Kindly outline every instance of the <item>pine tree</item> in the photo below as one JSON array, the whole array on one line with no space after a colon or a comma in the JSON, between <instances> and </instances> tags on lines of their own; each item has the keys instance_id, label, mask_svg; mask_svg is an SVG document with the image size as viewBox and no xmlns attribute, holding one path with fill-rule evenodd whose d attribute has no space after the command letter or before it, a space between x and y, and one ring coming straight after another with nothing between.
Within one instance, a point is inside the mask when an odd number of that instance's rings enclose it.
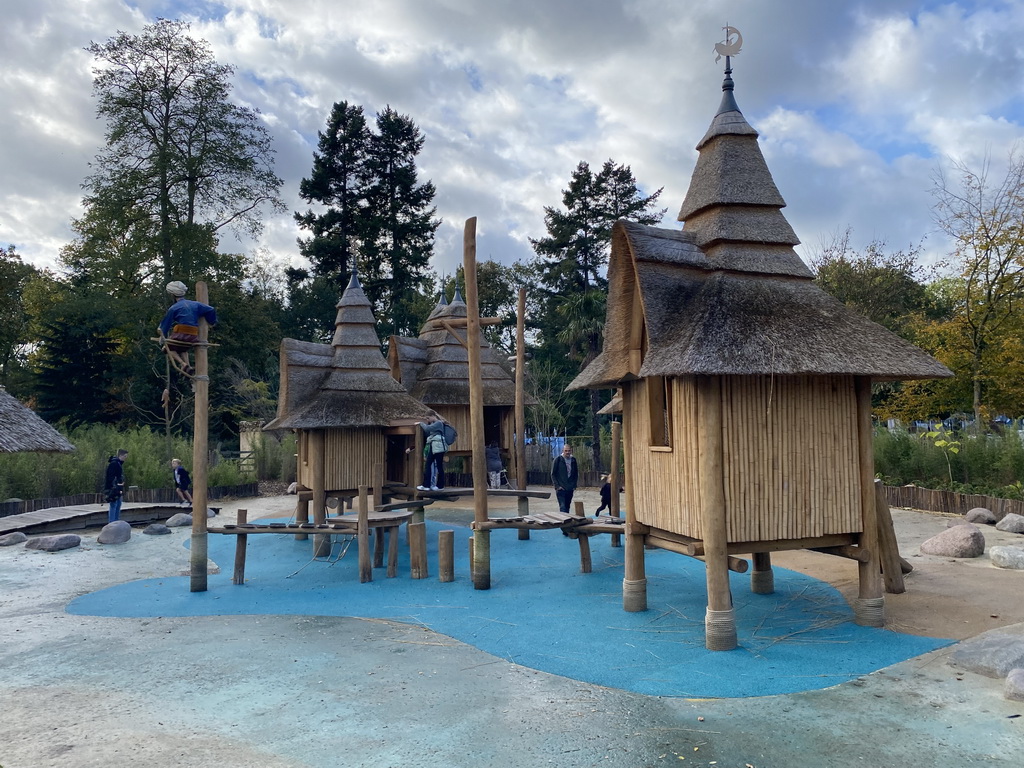
<instances>
[{"instance_id":1,"label":"pine tree","mask_svg":"<svg viewBox=\"0 0 1024 768\"><path fill-rule=\"evenodd\" d=\"M368 179L366 165L372 137L361 107L344 101L334 104L324 131L319 133L318 150L314 155L312 174L300 182L299 195L306 202L324 207L322 214L310 210L295 214L295 219L302 228L311 232L311 237L299 239L300 252L311 262L315 275L329 277L339 289L346 285L350 276L353 257L353 238L362 238L365 234Z\"/></svg>"}]
</instances>

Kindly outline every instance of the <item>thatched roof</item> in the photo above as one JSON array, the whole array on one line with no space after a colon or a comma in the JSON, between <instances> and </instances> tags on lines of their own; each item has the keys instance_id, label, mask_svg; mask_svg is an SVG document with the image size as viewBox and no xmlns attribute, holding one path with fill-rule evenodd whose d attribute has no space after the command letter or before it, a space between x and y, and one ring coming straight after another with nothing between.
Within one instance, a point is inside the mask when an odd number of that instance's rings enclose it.
<instances>
[{"instance_id":1,"label":"thatched roof","mask_svg":"<svg viewBox=\"0 0 1024 768\"><path fill-rule=\"evenodd\" d=\"M432 406L468 405L470 401L468 351L462 342L466 337L466 328L454 328L457 338L444 324L445 320L467 318L467 306L457 290L450 305L442 298L422 327L418 338L392 337L389 351L392 367L400 370L402 384L413 398ZM515 379L481 332L479 338L484 406L513 406L515 402Z\"/></svg>"},{"instance_id":2,"label":"thatched roof","mask_svg":"<svg viewBox=\"0 0 1024 768\"><path fill-rule=\"evenodd\" d=\"M381 426L412 419L419 420L436 414L429 408L413 399L393 377L381 351L370 304L354 272L350 283L339 301L334 336L330 345L305 342L286 338L281 343L281 381L277 417L265 426L266 430L291 428L296 429L342 428Z\"/></svg>"},{"instance_id":3,"label":"thatched roof","mask_svg":"<svg viewBox=\"0 0 1024 768\"><path fill-rule=\"evenodd\" d=\"M609 295L603 352L574 380L569 389L612 387L631 378L660 375L853 374L885 381L949 377L953 372L918 348L847 307L819 288L792 247L799 242L781 211L784 204L757 144L757 133L747 123L732 98L732 80L727 75L722 106L698 147L699 157L679 217L685 223L682 232L652 227L621 220L614 225L609 271ZM629 351L643 349L647 349L641 361Z\"/></svg>"},{"instance_id":4,"label":"thatched roof","mask_svg":"<svg viewBox=\"0 0 1024 768\"><path fill-rule=\"evenodd\" d=\"M29 452L72 452L76 448L54 428L8 393L0 385L0 453Z\"/></svg>"}]
</instances>

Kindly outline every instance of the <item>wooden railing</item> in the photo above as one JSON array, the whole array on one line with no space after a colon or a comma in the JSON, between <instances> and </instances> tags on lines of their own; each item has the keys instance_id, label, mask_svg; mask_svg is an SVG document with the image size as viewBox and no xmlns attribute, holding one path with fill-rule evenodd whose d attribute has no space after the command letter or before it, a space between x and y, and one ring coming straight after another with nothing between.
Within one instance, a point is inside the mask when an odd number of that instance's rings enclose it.
<instances>
[{"instance_id":1,"label":"wooden railing","mask_svg":"<svg viewBox=\"0 0 1024 768\"><path fill-rule=\"evenodd\" d=\"M1007 499L977 494L969 494L951 491L936 490L907 485L894 487L884 486L886 499L890 507L898 507L955 514L964 514L974 507L983 507L991 510L999 518L1009 513L1024 515L1024 501Z\"/></svg>"}]
</instances>

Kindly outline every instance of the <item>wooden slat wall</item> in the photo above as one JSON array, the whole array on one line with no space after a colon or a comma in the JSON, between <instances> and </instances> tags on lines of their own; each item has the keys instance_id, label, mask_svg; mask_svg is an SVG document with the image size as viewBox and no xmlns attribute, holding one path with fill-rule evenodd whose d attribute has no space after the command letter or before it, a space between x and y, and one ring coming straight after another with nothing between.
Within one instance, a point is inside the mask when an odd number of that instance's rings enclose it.
<instances>
[{"instance_id":1,"label":"wooden slat wall","mask_svg":"<svg viewBox=\"0 0 1024 768\"><path fill-rule=\"evenodd\" d=\"M857 453L856 404L852 377L723 377L723 411L729 541L765 541L861 531Z\"/></svg>"},{"instance_id":2,"label":"wooden slat wall","mask_svg":"<svg viewBox=\"0 0 1024 768\"><path fill-rule=\"evenodd\" d=\"M455 428L459 436L457 443L452 449L456 451L471 450L471 431L468 405L457 405L455 406L432 406L441 417Z\"/></svg>"},{"instance_id":3,"label":"wooden slat wall","mask_svg":"<svg viewBox=\"0 0 1024 768\"><path fill-rule=\"evenodd\" d=\"M861 531L857 458L856 404L852 377L727 377L723 378L724 461L729 541L765 541ZM673 378L672 451L651 450L645 383L632 381L623 388L627 448L630 452L635 512L638 522L701 539L696 461L700 447L697 443L695 382L692 377Z\"/></svg>"},{"instance_id":4,"label":"wooden slat wall","mask_svg":"<svg viewBox=\"0 0 1024 768\"><path fill-rule=\"evenodd\" d=\"M372 486L374 479L374 465L385 461L385 439L383 429L374 427L350 429L330 429L326 431L325 446L325 483L328 490L355 490L362 484Z\"/></svg>"}]
</instances>

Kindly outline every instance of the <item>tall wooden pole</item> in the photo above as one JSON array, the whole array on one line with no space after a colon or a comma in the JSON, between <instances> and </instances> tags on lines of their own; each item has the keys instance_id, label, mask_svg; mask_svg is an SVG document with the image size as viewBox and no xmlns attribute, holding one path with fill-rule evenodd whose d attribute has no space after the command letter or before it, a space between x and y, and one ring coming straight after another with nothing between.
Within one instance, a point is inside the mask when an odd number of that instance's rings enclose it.
<instances>
[{"instance_id":1,"label":"tall wooden pole","mask_svg":"<svg viewBox=\"0 0 1024 768\"><path fill-rule=\"evenodd\" d=\"M515 454L516 486L518 490L527 490L527 476L525 442L525 331L526 291L525 287L520 287L518 295L516 341L515 394L514 416L516 437L514 446ZM530 540L530 531L524 528L518 531L518 540ZM528 515L527 499L519 499L520 506L525 507ZM520 514L525 514L521 509Z\"/></svg>"},{"instance_id":2,"label":"tall wooden pole","mask_svg":"<svg viewBox=\"0 0 1024 768\"><path fill-rule=\"evenodd\" d=\"M477 283L476 250L476 217L466 220L464 235L464 276L466 291L467 319L467 344L470 388L470 415L473 487L474 491L474 520L478 525L488 520L486 462L485 447L480 336L480 322ZM489 531L476 529L474 533L474 554L472 566L474 588L480 590L490 589L490 564Z\"/></svg>"},{"instance_id":3,"label":"tall wooden pole","mask_svg":"<svg viewBox=\"0 0 1024 768\"><path fill-rule=\"evenodd\" d=\"M207 521L208 499L208 414L209 410L208 321L200 317L198 326L199 332L199 343L193 348L195 361L195 372L193 380L194 394L193 491L192 528L190 547L190 592L207 591L208 571L208 544ZM208 287L205 282L196 282L196 300L205 304L209 303Z\"/></svg>"},{"instance_id":4,"label":"tall wooden pole","mask_svg":"<svg viewBox=\"0 0 1024 768\"><path fill-rule=\"evenodd\" d=\"M621 436L622 424L618 421L611 421L611 450L609 479L611 492L609 514L614 517L620 517L620 497L619 493L620 481L620 474L619 463L621 448ZM611 547L620 547L621 543L619 534L611 534Z\"/></svg>"},{"instance_id":5,"label":"tall wooden pole","mask_svg":"<svg viewBox=\"0 0 1024 768\"><path fill-rule=\"evenodd\" d=\"M524 491L527 486L527 475L525 453L525 331L526 291L525 287L520 287L518 297L516 339L515 400L515 425L516 439L515 444L516 474L517 488Z\"/></svg>"},{"instance_id":6,"label":"tall wooden pole","mask_svg":"<svg viewBox=\"0 0 1024 768\"><path fill-rule=\"evenodd\" d=\"M859 575L859 594L853 605L855 621L858 625L880 627L884 625L884 597L879 550L879 539L874 481L874 463L871 412L871 378L861 376L855 378L855 389L857 402L858 456L860 484L862 527L860 546L870 557L858 563Z\"/></svg>"},{"instance_id":7,"label":"tall wooden pole","mask_svg":"<svg viewBox=\"0 0 1024 768\"><path fill-rule=\"evenodd\" d=\"M698 437L700 448L698 463L702 535L704 543L708 600L705 623L706 647L710 650L733 650L737 645L737 635L730 588L727 547L728 541L724 480L723 419L721 384L720 376L697 376Z\"/></svg>"}]
</instances>

